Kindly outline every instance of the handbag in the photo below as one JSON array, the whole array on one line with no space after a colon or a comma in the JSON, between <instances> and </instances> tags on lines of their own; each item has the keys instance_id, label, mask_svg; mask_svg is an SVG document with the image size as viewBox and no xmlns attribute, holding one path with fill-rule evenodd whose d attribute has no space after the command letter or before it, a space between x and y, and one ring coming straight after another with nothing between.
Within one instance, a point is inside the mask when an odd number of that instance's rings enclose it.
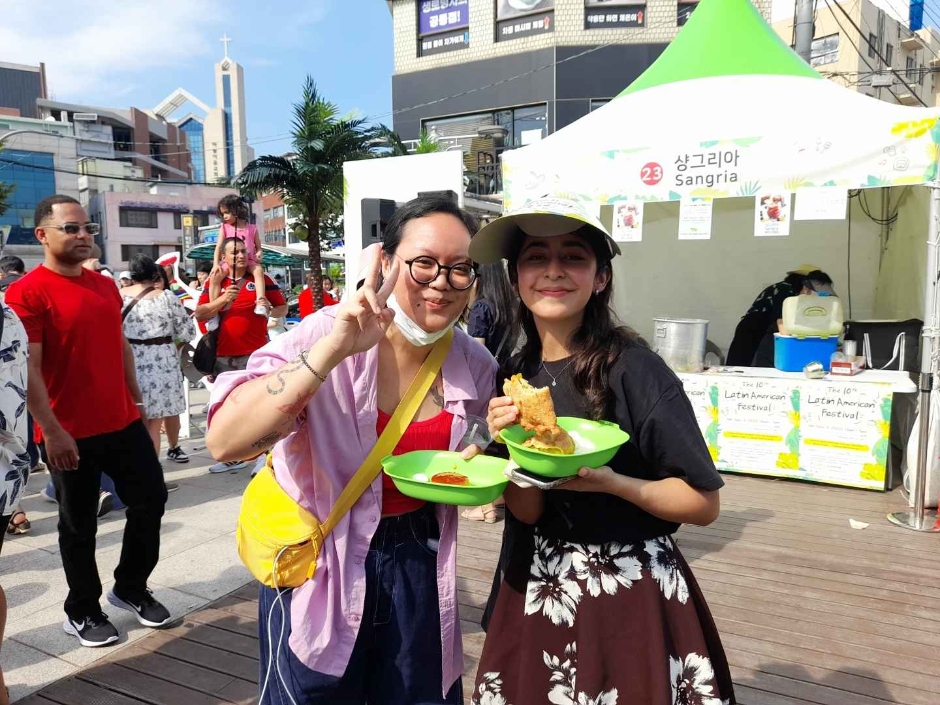
<instances>
[{"instance_id":1,"label":"handbag","mask_svg":"<svg viewBox=\"0 0 940 705\"><path fill-rule=\"evenodd\" d=\"M208 331L199 340L192 358L192 363L196 370L206 375L211 375L215 374L215 370L217 358L218 328L214 330ZM238 284L238 292L240 293L247 280L243 277ZM234 301L222 309L219 314L220 318L223 312L228 310Z\"/></svg>"},{"instance_id":2,"label":"handbag","mask_svg":"<svg viewBox=\"0 0 940 705\"><path fill-rule=\"evenodd\" d=\"M274 475L272 456L268 455L265 467L251 480L244 493L238 519L236 537L238 553L244 565L255 578L265 585L276 589L298 587L314 576L318 557L324 540L377 477L382 468L381 460L392 452L415 415L438 373L450 349L454 333L451 329L434 346L395 411L385 429L363 463L342 491L324 522L302 507L280 487Z\"/></svg>"}]
</instances>

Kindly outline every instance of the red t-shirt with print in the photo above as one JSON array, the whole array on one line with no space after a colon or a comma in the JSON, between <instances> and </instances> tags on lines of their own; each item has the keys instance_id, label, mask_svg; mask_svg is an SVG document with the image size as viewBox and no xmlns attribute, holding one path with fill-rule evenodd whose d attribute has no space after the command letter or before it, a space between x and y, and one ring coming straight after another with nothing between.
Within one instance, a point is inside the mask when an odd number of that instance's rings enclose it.
<instances>
[{"instance_id":1,"label":"red t-shirt with print","mask_svg":"<svg viewBox=\"0 0 940 705\"><path fill-rule=\"evenodd\" d=\"M221 313L216 353L220 357L239 357L251 354L265 345L268 341L268 318L254 313L257 298L253 279L247 276L248 280L242 287L231 307ZM265 295L272 307L279 307L286 303L278 285L265 274ZM202 305L209 303L209 284L207 283L197 304ZM227 277L220 283L223 291L238 281Z\"/></svg>"},{"instance_id":2,"label":"red t-shirt with print","mask_svg":"<svg viewBox=\"0 0 940 705\"><path fill-rule=\"evenodd\" d=\"M122 301L112 279L85 269L77 276L64 276L40 265L7 288L5 301L21 319L31 344L42 344L42 375L49 395L51 408L62 427L76 440L124 429L140 417L125 380L121 311ZM37 430L37 443L42 440L41 432Z\"/></svg>"}]
</instances>

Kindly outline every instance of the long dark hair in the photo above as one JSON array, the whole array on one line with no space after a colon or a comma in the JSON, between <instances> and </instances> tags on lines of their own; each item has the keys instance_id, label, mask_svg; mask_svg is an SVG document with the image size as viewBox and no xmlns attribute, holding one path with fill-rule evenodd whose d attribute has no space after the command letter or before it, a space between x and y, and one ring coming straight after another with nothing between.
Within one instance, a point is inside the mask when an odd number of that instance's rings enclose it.
<instances>
[{"instance_id":1,"label":"long dark hair","mask_svg":"<svg viewBox=\"0 0 940 705\"><path fill-rule=\"evenodd\" d=\"M623 349L634 344L647 344L631 327L620 324L610 306L613 294L611 256L604 243L590 231L583 229L578 232L590 246L596 257L598 275L606 271L610 279L607 285L600 293L592 294L585 308L581 324L568 341L568 348L573 358L573 380L576 388L584 392L592 418L596 420L608 419L613 413L615 400L609 384L610 370ZM523 347L511 359L507 371L518 371L529 377L536 375L542 362L541 342L532 312L526 306L519 297L518 317L525 340ZM518 283L517 263L524 237L518 237L518 244L509 260L509 275L513 285Z\"/></svg>"},{"instance_id":2,"label":"long dark hair","mask_svg":"<svg viewBox=\"0 0 940 705\"><path fill-rule=\"evenodd\" d=\"M476 300L486 301L492 305L494 312L494 329L503 330L504 334L500 339L493 342L501 348L489 351L502 363L510 358L518 338L519 326L516 310L518 306L518 298L513 290L503 261L477 265Z\"/></svg>"}]
</instances>

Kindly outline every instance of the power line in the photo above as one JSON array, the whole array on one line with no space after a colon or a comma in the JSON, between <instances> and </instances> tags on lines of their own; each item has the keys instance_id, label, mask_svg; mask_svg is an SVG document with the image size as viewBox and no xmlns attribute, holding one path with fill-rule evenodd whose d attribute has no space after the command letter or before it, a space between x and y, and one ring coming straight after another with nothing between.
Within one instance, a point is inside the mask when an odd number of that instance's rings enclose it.
<instances>
[{"instance_id":1,"label":"power line","mask_svg":"<svg viewBox=\"0 0 940 705\"><path fill-rule=\"evenodd\" d=\"M111 180L123 181L152 184L163 184L202 186L209 186L219 188L235 188L228 184L220 183L200 182L185 180L165 180L153 178L145 178L110 176L94 174L88 174L77 171L69 170L56 167L49 167L38 165L27 164L7 159L0 154L0 163L17 166L28 169L33 169L80 176L88 176Z\"/></svg>"},{"instance_id":2,"label":"power line","mask_svg":"<svg viewBox=\"0 0 940 705\"><path fill-rule=\"evenodd\" d=\"M873 71L875 70L846 31L836 16L833 10L829 0L825 0L827 6L830 12L844 34L849 40L864 63ZM925 108L929 107L906 81L892 67L888 67L890 71ZM854 20L837 1L836 4L840 11L851 24L861 38L863 35L862 30ZM873 46L869 45L883 63L887 63L881 55L877 48ZM896 100L901 103L900 98L892 91L890 87L886 88Z\"/></svg>"}]
</instances>

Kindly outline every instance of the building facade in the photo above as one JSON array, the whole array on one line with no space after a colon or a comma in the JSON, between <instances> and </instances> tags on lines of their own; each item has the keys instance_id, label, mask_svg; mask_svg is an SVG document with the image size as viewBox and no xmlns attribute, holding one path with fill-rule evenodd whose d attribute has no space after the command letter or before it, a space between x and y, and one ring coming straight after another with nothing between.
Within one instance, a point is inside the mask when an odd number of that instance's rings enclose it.
<instances>
[{"instance_id":1,"label":"building facade","mask_svg":"<svg viewBox=\"0 0 940 705\"><path fill-rule=\"evenodd\" d=\"M0 116L38 118L37 100L47 98L47 88L45 70L45 66L42 62L37 66L0 62Z\"/></svg>"},{"instance_id":2,"label":"building facade","mask_svg":"<svg viewBox=\"0 0 940 705\"><path fill-rule=\"evenodd\" d=\"M15 187L7 203L7 210L0 217L0 235L3 253L19 256L30 267L40 263L44 257L42 249L34 235L34 210L40 200L57 193L79 198L78 178L76 164L76 142L69 138L73 133L72 124L0 115L0 140L4 141L4 148L0 153L0 181ZM24 129L27 133L11 135Z\"/></svg>"},{"instance_id":3,"label":"building facade","mask_svg":"<svg viewBox=\"0 0 940 705\"><path fill-rule=\"evenodd\" d=\"M288 235L288 209L279 194L262 195L260 203L262 211L262 217L263 229L259 227L263 244L286 246Z\"/></svg>"},{"instance_id":4,"label":"building facade","mask_svg":"<svg viewBox=\"0 0 940 705\"><path fill-rule=\"evenodd\" d=\"M228 56L227 38L223 38L226 47L224 57L214 65L216 101L215 107L211 107L184 89L178 88L152 110L153 114L164 119L169 119L186 104L194 106L199 112L190 112L172 122L187 135L192 154L193 178L196 182L216 182L236 176L254 157L254 151L248 145L243 67Z\"/></svg>"},{"instance_id":5,"label":"building facade","mask_svg":"<svg viewBox=\"0 0 940 705\"><path fill-rule=\"evenodd\" d=\"M122 193L114 191L100 191L91 199L89 209L90 217L102 225L103 249L107 263L116 270L127 268L129 261L135 254L142 253L154 258L182 249L182 214L195 214L197 228L218 224L217 204L220 199L235 192L232 188L153 183L145 193ZM187 259L182 267L192 270L195 263Z\"/></svg>"},{"instance_id":6,"label":"building facade","mask_svg":"<svg viewBox=\"0 0 940 705\"><path fill-rule=\"evenodd\" d=\"M76 135L87 137L87 142L80 146L80 156L96 157L126 161L141 169L145 179L166 180L191 180L191 158L185 134L177 126L137 108L119 109L75 104L41 98L37 102L41 118L73 123Z\"/></svg>"},{"instance_id":7,"label":"building facade","mask_svg":"<svg viewBox=\"0 0 940 705\"><path fill-rule=\"evenodd\" d=\"M833 2L818 7L814 24L811 64L825 77L843 86L880 100L914 106L926 105L930 107L940 105L936 73L940 68L940 41L929 27L912 33L908 25L908 2L899 4L894 0L859 0L859 2L837 4ZM794 44L794 24L792 15L775 19L772 26L779 36L790 45Z\"/></svg>"},{"instance_id":8,"label":"building facade","mask_svg":"<svg viewBox=\"0 0 940 705\"><path fill-rule=\"evenodd\" d=\"M522 147L562 128L614 98L656 60L694 10L696 3L671 0L394 0L388 4L393 17L394 39L393 111L395 131L405 140L417 140L423 130L447 148L462 148L471 191L482 195L498 192L498 156L504 148ZM755 4L769 20L771 0L755 0Z\"/></svg>"}]
</instances>

